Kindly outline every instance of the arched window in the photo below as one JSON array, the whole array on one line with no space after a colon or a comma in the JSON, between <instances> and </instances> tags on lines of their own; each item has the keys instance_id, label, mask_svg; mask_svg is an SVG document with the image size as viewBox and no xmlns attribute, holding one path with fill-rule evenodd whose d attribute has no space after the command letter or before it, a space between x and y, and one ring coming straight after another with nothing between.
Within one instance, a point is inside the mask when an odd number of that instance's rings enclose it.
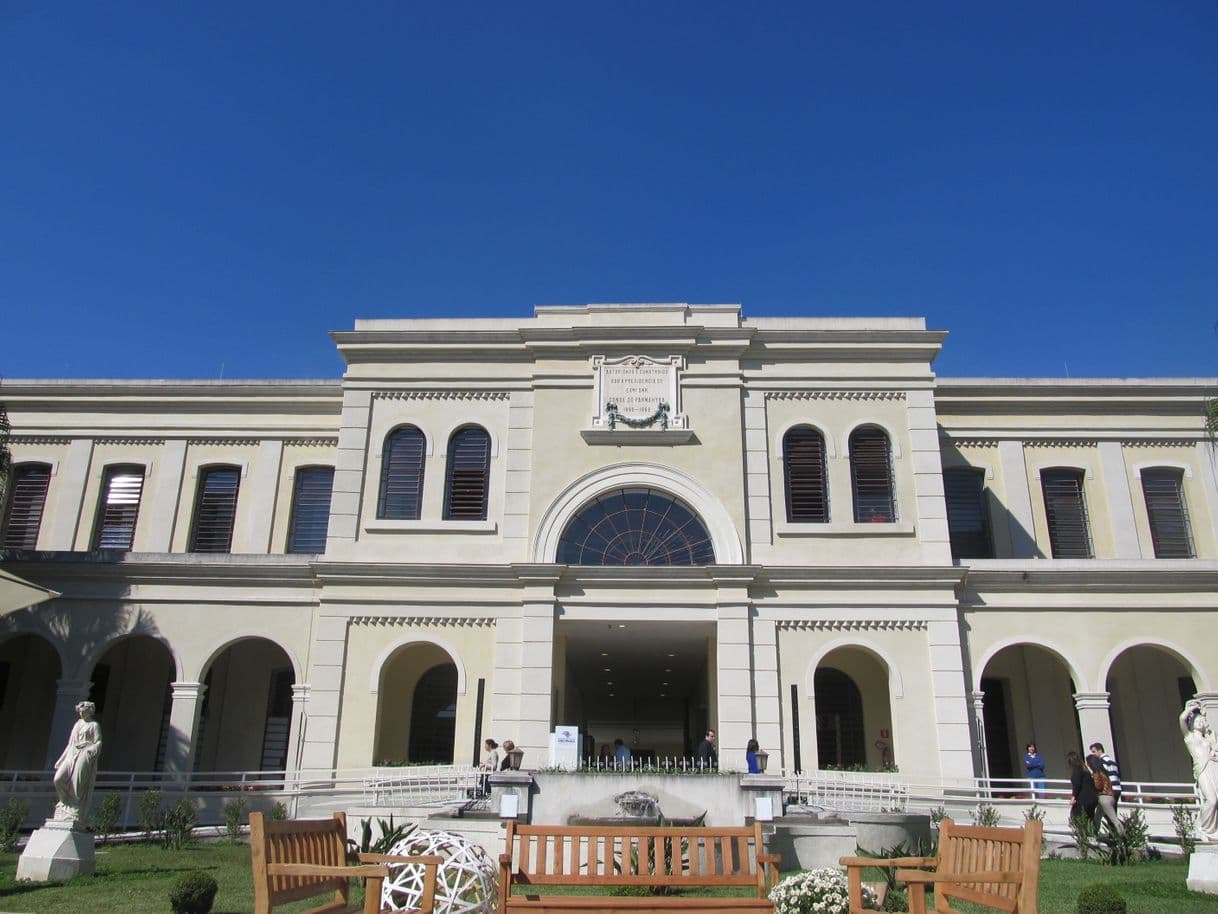
<instances>
[{"instance_id":1,"label":"arched window","mask_svg":"<svg viewBox=\"0 0 1218 914\"><path fill-rule=\"evenodd\" d=\"M985 470L969 467L946 469L943 474L947 518L953 559L994 558L993 549L990 533L985 487Z\"/></svg>"},{"instance_id":2,"label":"arched window","mask_svg":"<svg viewBox=\"0 0 1218 914\"><path fill-rule=\"evenodd\" d=\"M1084 471L1072 468L1055 468L1042 470L1041 479L1052 558L1093 558L1093 553L1084 491L1085 477Z\"/></svg>"},{"instance_id":3,"label":"arched window","mask_svg":"<svg viewBox=\"0 0 1218 914\"><path fill-rule=\"evenodd\" d=\"M50 464L28 463L15 466L12 473L10 491L4 521L3 536L0 540L0 544L7 548L24 549L36 549L51 473Z\"/></svg>"},{"instance_id":4,"label":"arched window","mask_svg":"<svg viewBox=\"0 0 1218 914\"><path fill-rule=\"evenodd\" d=\"M145 471L143 465L110 466L105 471L93 541L93 549L99 549L128 551L133 547L134 535L141 499Z\"/></svg>"},{"instance_id":5,"label":"arched window","mask_svg":"<svg viewBox=\"0 0 1218 914\"><path fill-rule=\"evenodd\" d=\"M822 667L815 670L814 681L819 768L846 768L865 765L867 760L862 698L859 688L850 676L836 668Z\"/></svg>"},{"instance_id":6,"label":"arched window","mask_svg":"<svg viewBox=\"0 0 1218 914\"><path fill-rule=\"evenodd\" d=\"M1141 478L1154 550L1156 558L1192 558L1195 554L1192 541L1189 517L1183 491L1183 471L1176 468L1161 467L1142 469Z\"/></svg>"},{"instance_id":7,"label":"arched window","mask_svg":"<svg viewBox=\"0 0 1218 914\"><path fill-rule=\"evenodd\" d=\"M296 472L290 519L288 553L320 554L325 551L334 475L333 467L301 467Z\"/></svg>"},{"instance_id":8,"label":"arched window","mask_svg":"<svg viewBox=\"0 0 1218 914\"><path fill-rule=\"evenodd\" d=\"M871 426L858 429L851 434L849 442L854 514L855 523L878 522L892 522L896 520L891 461L891 446L887 435L883 430Z\"/></svg>"},{"instance_id":9,"label":"arched window","mask_svg":"<svg viewBox=\"0 0 1218 914\"><path fill-rule=\"evenodd\" d=\"M824 437L819 431L809 426L798 426L785 433L783 440L783 451L787 521L795 523L826 523L829 517L826 477L826 455Z\"/></svg>"},{"instance_id":10,"label":"arched window","mask_svg":"<svg viewBox=\"0 0 1218 914\"><path fill-rule=\"evenodd\" d=\"M602 495L585 506L568 523L559 541L556 561L562 564L604 566L682 566L715 564L714 550L705 526L692 511L665 493L647 488L619 490Z\"/></svg>"},{"instance_id":11,"label":"arched window","mask_svg":"<svg viewBox=\"0 0 1218 914\"><path fill-rule=\"evenodd\" d=\"M421 676L415 688L412 703L408 749L408 761L418 763L452 764L455 727L458 673L454 664L447 663L432 667Z\"/></svg>"},{"instance_id":12,"label":"arched window","mask_svg":"<svg viewBox=\"0 0 1218 914\"><path fill-rule=\"evenodd\" d=\"M201 471L190 538L189 551L196 552L229 553L231 546L241 472L238 466L212 466Z\"/></svg>"},{"instance_id":13,"label":"arched window","mask_svg":"<svg viewBox=\"0 0 1218 914\"><path fill-rule=\"evenodd\" d=\"M449 443L445 492L444 520L486 520L487 508L490 453L490 436L485 430L477 426L466 426L453 433Z\"/></svg>"},{"instance_id":14,"label":"arched window","mask_svg":"<svg viewBox=\"0 0 1218 914\"><path fill-rule=\"evenodd\" d=\"M421 430L414 426L404 426L391 433L386 439L383 451L381 480L377 514L379 519L396 519L417 520L421 516L426 440Z\"/></svg>"}]
</instances>

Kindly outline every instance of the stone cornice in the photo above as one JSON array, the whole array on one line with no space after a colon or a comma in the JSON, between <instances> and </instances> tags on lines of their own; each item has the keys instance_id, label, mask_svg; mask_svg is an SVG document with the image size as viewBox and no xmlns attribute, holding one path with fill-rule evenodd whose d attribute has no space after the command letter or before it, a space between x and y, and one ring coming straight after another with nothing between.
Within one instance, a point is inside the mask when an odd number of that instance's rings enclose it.
<instances>
[{"instance_id":1,"label":"stone cornice","mask_svg":"<svg viewBox=\"0 0 1218 914\"><path fill-rule=\"evenodd\" d=\"M770 566L759 569L758 581L777 587L800 589L813 588L820 590L921 590L954 589L960 584L967 570L958 566Z\"/></svg>"},{"instance_id":2,"label":"stone cornice","mask_svg":"<svg viewBox=\"0 0 1218 914\"><path fill-rule=\"evenodd\" d=\"M372 399L401 400L481 400L506 401L510 396L509 391L499 390L455 389L388 390L373 390Z\"/></svg>"},{"instance_id":3,"label":"stone cornice","mask_svg":"<svg viewBox=\"0 0 1218 914\"><path fill-rule=\"evenodd\" d=\"M1129 560L1020 559L1016 560L973 560L961 568L964 573L962 584L963 590L976 594L988 592L1025 593L1031 594L1053 592L1171 593L1200 590L1214 592L1218 602L1218 561L1157 559Z\"/></svg>"},{"instance_id":4,"label":"stone cornice","mask_svg":"<svg viewBox=\"0 0 1218 914\"><path fill-rule=\"evenodd\" d=\"M52 579L62 586L69 582L94 582L121 586L154 583L177 584L196 586L210 583L227 586L249 582L258 584L279 583L295 586L314 587L314 578L310 563L314 556L300 555L249 555L181 553L128 553L105 551L77 552L54 552L3 550L0 554L0 561L16 573L43 581Z\"/></svg>"},{"instance_id":5,"label":"stone cornice","mask_svg":"<svg viewBox=\"0 0 1218 914\"><path fill-rule=\"evenodd\" d=\"M775 620L775 626L781 630L838 631L925 631L928 626L928 620L920 619L867 618L850 617L833 619L796 619L788 618Z\"/></svg>"},{"instance_id":6,"label":"stone cornice","mask_svg":"<svg viewBox=\"0 0 1218 914\"><path fill-rule=\"evenodd\" d=\"M905 391L881 390L845 390L823 389L805 390L764 390L765 399L790 400L856 400L860 401L875 400L905 400Z\"/></svg>"},{"instance_id":7,"label":"stone cornice","mask_svg":"<svg viewBox=\"0 0 1218 914\"><path fill-rule=\"evenodd\" d=\"M399 626L406 624L421 626L459 628L494 626L497 621L494 617L480 616L461 617L430 614L413 615L405 614L403 615L355 615L348 617L351 625L378 626Z\"/></svg>"}]
</instances>

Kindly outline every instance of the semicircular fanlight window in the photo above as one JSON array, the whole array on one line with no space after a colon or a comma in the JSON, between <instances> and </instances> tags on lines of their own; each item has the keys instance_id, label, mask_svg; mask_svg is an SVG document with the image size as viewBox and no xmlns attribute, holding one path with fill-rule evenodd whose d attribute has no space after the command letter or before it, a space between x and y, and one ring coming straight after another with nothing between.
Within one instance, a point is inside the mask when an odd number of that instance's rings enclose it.
<instances>
[{"instance_id":1,"label":"semicircular fanlight window","mask_svg":"<svg viewBox=\"0 0 1218 914\"><path fill-rule=\"evenodd\" d=\"M650 489L623 489L602 495L583 507L567 525L559 541L557 560L559 564L606 566L686 566L715 564L713 545L704 524L692 511L665 493Z\"/></svg>"}]
</instances>

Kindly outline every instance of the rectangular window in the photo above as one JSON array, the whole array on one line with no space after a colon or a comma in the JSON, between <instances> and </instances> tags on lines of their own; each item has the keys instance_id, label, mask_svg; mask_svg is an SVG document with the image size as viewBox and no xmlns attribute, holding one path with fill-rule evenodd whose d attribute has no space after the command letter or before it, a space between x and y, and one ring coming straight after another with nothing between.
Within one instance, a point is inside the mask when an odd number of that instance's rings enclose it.
<instances>
[{"instance_id":1,"label":"rectangular window","mask_svg":"<svg viewBox=\"0 0 1218 914\"><path fill-rule=\"evenodd\" d=\"M103 482L97 522L93 540L93 549L100 549L128 551L132 550L144 479L144 468L140 466L117 466L107 468Z\"/></svg>"},{"instance_id":2,"label":"rectangular window","mask_svg":"<svg viewBox=\"0 0 1218 914\"><path fill-rule=\"evenodd\" d=\"M45 464L26 464L17 466L13 471L11 489L6 512L3 536L0 540L1 546L17 549L36 549L41 521L43 515L50 477L50 466Z\"/></svg>"},{"instance_id":3,"label":"rectangular window","mask_svg":"<svg viewBox=\"0 0 1218 914\"><path fill-rule=\"evenodd\" d=\"M983 470L962 468L945 470L943 475L947 515L952 555L953 559L993 558L994 554L991 540Z\"/></svg>"},{"instance_id":4,"label":"rectangular window","mask_svg":"<svg viewBox=\"0 0 1218 914\"><path fill-rule=\"evenodd\" d=\"M189 551L198 552L226 553L230 551L235 519L236 506L240 480L240 470L236 467L221 466L208 468L201 473L190 540Z\"/></svg>"},{"instance_id":5,"label":"rectangular window","mask_svg":"<svg viewBox=\"0 0 1218 914\"><path fill-rule=\"evenodd\" d=\"M1148 468L1141 471L1142 484L1154 551L1156 558L1191 558L1195 555L1186 503L1183 494L1183 470L1170 468Z\"/></svg>"},{"instance_id":6,"label":"rectangular window","mask_svg":"<svg viewBox=\"0 0 1218 914\"><path fill-rule=\"evenodd\" d=\"M311 467L298 469L294 488L288 547L288 553L320 554L325 551L334 475L334 469L330 467Z\"/></svg>"},{"instance_id":7,"label":"rectangular window","mask_svg":"<svg viewBox=\"0 0 1218 914\"><path fill-rule=\"evenodd\" d=\"M1042 471L1041 477L1051 549L1052 558L1094 558L1084 495L1084 471L1075 469L1061 468Z\"/></svg>"}]
</instances>

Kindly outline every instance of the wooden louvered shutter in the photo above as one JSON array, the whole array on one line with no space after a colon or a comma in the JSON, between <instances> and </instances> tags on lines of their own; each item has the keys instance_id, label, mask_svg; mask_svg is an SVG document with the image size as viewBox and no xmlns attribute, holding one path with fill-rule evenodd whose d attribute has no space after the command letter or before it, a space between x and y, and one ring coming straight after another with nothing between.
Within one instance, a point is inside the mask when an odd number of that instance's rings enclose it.
<instances>
[{"instance_id":1,"label":"wooden louvered shutter","mask_svg":"<svg viewBox=\"0 0 1218 914\"><path fill-rule=\"evenodd\" d=\"M334 475L334 469L330 467L300 468L296 474L288 548L288 553L320 554L325 551Z\"/></svg>"},{"instance_id":2,"label":"wooden louvered shutter","mask_svg":"<svg viewBox=\"0 0 1218 914\"><path fill-rule=\"evenodd\" d=\"M1171 468L1148 468L1141 471L1142 484L1154 550L1156 558L1191 558L1195 556L1187 508L1183 495L1183 471Z\"/></svg>"},{"instance_id":3,"label":"wooden louvered shutter","mask_svg":"<svg viewBox=\"0 0 1218 914\"><path fill-rule=\"evenodd\" d=\"M1084 495L1084 472L1072 469L1043 470L1041 475L1052 558L1092 558L1093 554Z\"/></svg>"},{"instance_id":4,"label":"wooden louvered shutter","mask_svg":"<svg viewBox=\"0 0 1218 914\"><path fill-rule=\"evenodd\" d=\"M892 522L896 519L893 492L889 439L884 432L875 428L865 428L855 431L850 438L850 457L853 497L854 517L855 523L876 522Z\"/></svg>"},{"instance_id":5,"label":"wooden louvered shutter","mask_svg":"<svg viewBox=\"0 0 1218 914\"><path fill-rule=\"evenodd\" d=\"M4 547L19 549L36 549L50 478L50 466L43 464L26 464L16 466L13 474L3 538L0 542Z\"/></svg>"},{"instance_id":6,"label":"wooden louvered shutter","mask_svg":"<svg viewBox=\"0 0 1218 914\"><path fill-rule=\"evenodd\" d=\"M397 430L388 438L382 462L381 482L377 517L383 519L400 519L415 520L420 519L424 476L425 436L417 427L409 426Z\"/></svg>"},{"instance_id":7,"label":"wooden louvered shutter","mask_svg":"<svg viewBox=\"0 0 1218 914\"><path fill-rule=\"evenodd\" d=\"M984 482L984 471L972 469L954 469L943 472L946 508L952 555L953 559L994 558L990 534Z\"/></svg>"},{"instance_id":8,"label":"wooden louvered shutter","mask_svg":"<svg viewBox=\"0 0 1218 914\"><path fill-rule=\"evenodd\" d=\"M140 466L117 466L108 468L105 474L93 544L94 549L127 551L132 548L144 481L144 468Z\"/></svg>"},{"instance_id":9,"label":"wooden louvered shutter","mask_svg":"<svg viewBox=\"0 0 1218 914\"><path fill-rule=\"evenodd\" d=\"M190 551L201 552L226 553L230 551L241 472L235 467L213 467L204 471L198 493L191 539Z\"/></svg>"},{"instance_id":10,"label":"wooden louvered shutter","mask_svg":"<svg viewBox=\"0 0 1218 914\"><path fill-rule=\"evenodd\" d=\"M486 431L477 427L467 427L455 432L450 442L448 458L444 518L452 520L486 520L487 508L490 444L490 438Z\"/></svg>"},{"instance_id":11,"label":"wooden louvered shutter","mask_svg":"<svg viewBox=\"0 0 1218 914\"><path fill-rule=\"evenodd\" d=\"M812 428L804 426L789 430L783 438L783 449L785 474L787 521L801 523L826 523L829 517L826 480L824 439L820 432Z\"/></svg>"}]
</instances>

